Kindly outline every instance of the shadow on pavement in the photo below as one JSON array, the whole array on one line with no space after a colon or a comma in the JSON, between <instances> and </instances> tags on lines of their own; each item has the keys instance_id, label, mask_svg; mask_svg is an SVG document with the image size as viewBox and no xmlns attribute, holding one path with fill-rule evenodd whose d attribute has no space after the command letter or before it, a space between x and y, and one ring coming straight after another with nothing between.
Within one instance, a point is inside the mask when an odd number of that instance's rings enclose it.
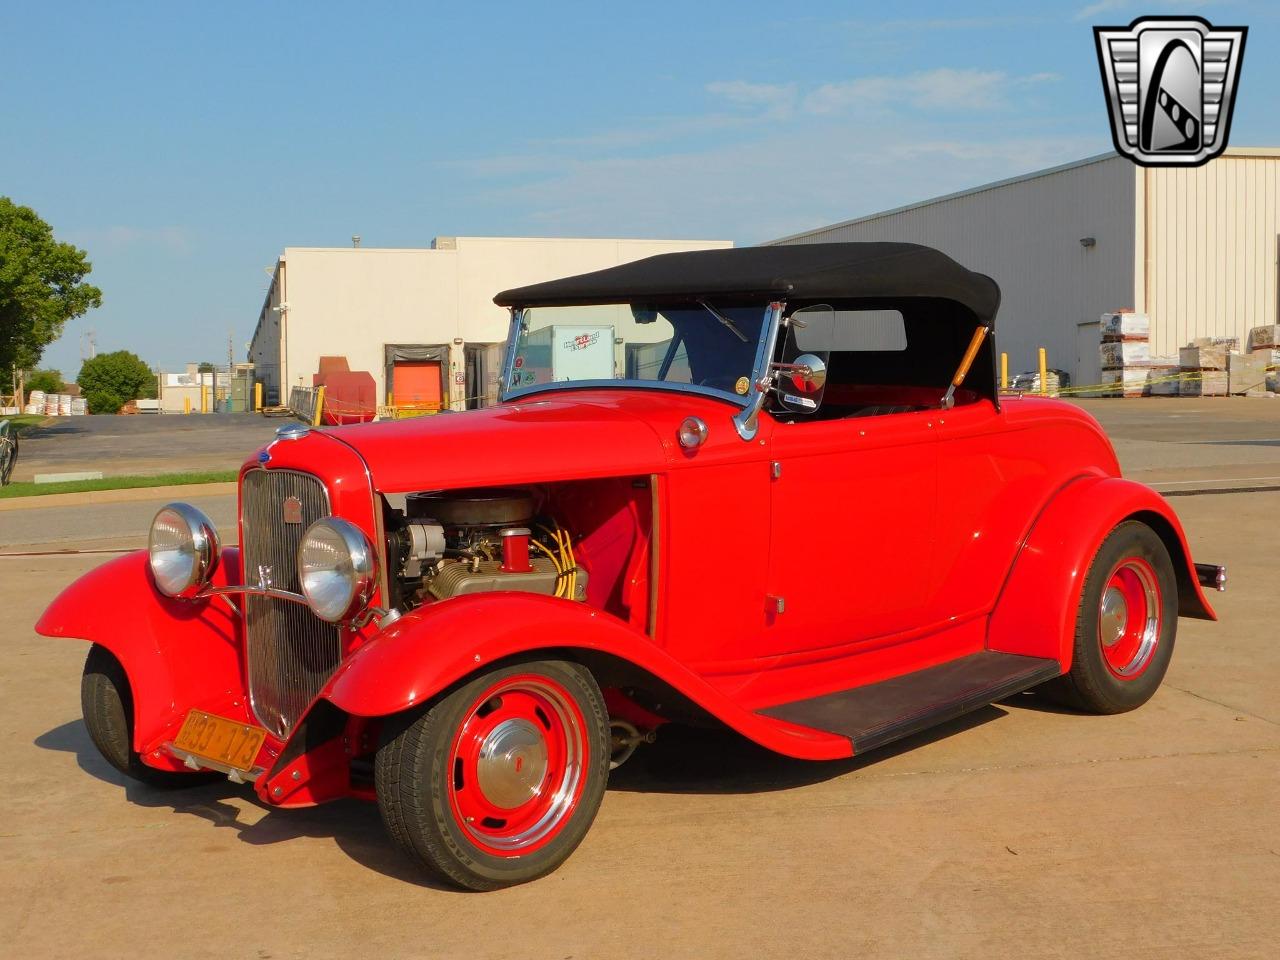
<instances>
[{"instance_id":1,"label":"shadow on pavement","mask_svg":"<svg viewBox=\"0 0 1280 960\"><path fill-rule=\"evenodd\" d=\"M129 803L203 818L215 827L233 830L241 841L254 845L267 845L303 838L328 838L359 864L396 880L453 893L460 892L419 871L388 839L374 804L346 799L311 808L277 809L260 802L249 785L238 785L224 780L177 790L160 790L133 781L110 766L93 747L82 720L76 718L37 737L33 744L45 750L72 753L83 772L123 790ZM663 728L656 743L642 748L610 777L609 789L640 793L724 795L780 791L823 782L873 766L902 753L951 737L1005 716L1008 710L994 704L861 756L845 760L820 762L791 759L762 748L728 728L706 728L672 724ZM1028 695L1019 695L1003 705L1059 712L1070 712ZM249 803L263 813L254 823L241 820L242 809L228 799Z\"/></svg>"},{"instance_id":2,"label":"shadow on pavement","mask_svg":"<svg viewBox=\"0 0 1280 960\"><path fill-rule=\"evenodd\" d=\"M171 810L176 814L200 817L219 829L231 829L242 842L262 846L304 838L330 838L346 854L365 867L399 881L451 893L463 893L419 871L392 843L386 835L375 805L350 799L309 808L275 809L259 801L250 785L238 785L225 780L184 789L169 790L157 789L135 782L114 769L97 753L80 718L53 728L35 739L34 744L42 749L72 753L82 771L102 781L123 788L127 801L144 807ZM245 801L263 813L254 823L241 820L242 808L226 800Z\"/></svg>"},{"instance_id":3,"label":"shadow on pavement","mask_svg":"<svg viewBox=\"0 0 1280 960\"><path fill-rule=\"evenodd\" d=\"M656 743L640 748L632 759L611 774L609 789L646 793L709 794L759 793L785 790L823 782L870 767L902 753L958 734L1005 716L1007 711L992 705L863 755L845 760L813 762L781 756L726 728L702 728L671 724L660 729Z\"/></svg>"}]
</instances>

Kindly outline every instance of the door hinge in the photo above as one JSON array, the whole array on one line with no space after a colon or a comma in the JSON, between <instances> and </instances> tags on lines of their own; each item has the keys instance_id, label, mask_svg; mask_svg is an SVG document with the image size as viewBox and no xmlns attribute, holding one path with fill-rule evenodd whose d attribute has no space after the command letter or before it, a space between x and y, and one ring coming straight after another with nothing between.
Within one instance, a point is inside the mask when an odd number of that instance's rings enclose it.
<instances>
[{"instance_id":1,"label":"door hinge","mask_svg":"<svg viewBox=\"0 0 1280 960\"><path fill-rule=\"evenodd\" d=\"M781 614L785 613L785 597L769 595L767 598L767 609L774 614Z\"/></svg>"},{"instance_id":2,"label":"door hinge","mask_svg":"<svg viewBox=\"0 0 1280 960\"><path fill-rule=\"evenodd\" d=\"M780 479L782 472L782 465L780 461L771 461L771 473L772 479L776 480Z\"/></svg>"}]
</instances>

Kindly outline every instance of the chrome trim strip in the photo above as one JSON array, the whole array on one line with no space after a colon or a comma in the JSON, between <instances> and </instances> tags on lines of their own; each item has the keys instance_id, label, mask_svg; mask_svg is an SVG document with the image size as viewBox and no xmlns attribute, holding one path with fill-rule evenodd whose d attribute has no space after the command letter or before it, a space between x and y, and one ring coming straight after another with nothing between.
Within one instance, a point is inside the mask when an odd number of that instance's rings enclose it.
<instances>
[{"instance_id":1,"label":"chrome trim strip","mask_svg":"<svg viewBox=\"0 0 1280 960\"><path fill-rule=\"evenodd\" d=\"M518 339L520 325L523 321L523 308L509 308L510 320L508 336L499 395L500 402L508 399L511 382L515 367L515 345Z\"/></svg>"},{"instance_id":2,"label":"chrome trim strip","mask_svg":"<svg viewBox=\"0 0 1280 960\"><path fill-rule=\"evenodd\" d=\"M669 383L658 381L641 381L625 379L599 379L595 380L565 381L533 385L505 393L502 397L503 402L510 402L533 395L553 391L592 389L630 389L651 390L696 395L729 402L737 406L744 406L750 402L739 395L714 388L690 384Z\"/></svg>"},{"instance_id":3,"label":"chrome trim strip","mask_svg":"<svg viewBox=\"0 0 1280 960\"><path fill-rule=\"evenodd\" d=\"M191 599L203 599L208 597L225 596L241 594L278 599L301 604L308 605L306 598L300 594L259 585L251 585L245 584L208 588Z\"/></svg>"},{"instance_id":4,"label":"chrome trim strip","mask_svg":"<svg viewBox=\"0 0 1280 960\"><path fill-rule=\"evenodd\" d=\"M776 301L769 304L764 321L765 325L764 335L760 338L752 374L753 394L742 411L733 418L735 429L744 441L753 440L758 430L758 417L768 391L772 385L770 366L776 348L782 313L785 307L785 301Z\"/></svg>"}]
</instances>

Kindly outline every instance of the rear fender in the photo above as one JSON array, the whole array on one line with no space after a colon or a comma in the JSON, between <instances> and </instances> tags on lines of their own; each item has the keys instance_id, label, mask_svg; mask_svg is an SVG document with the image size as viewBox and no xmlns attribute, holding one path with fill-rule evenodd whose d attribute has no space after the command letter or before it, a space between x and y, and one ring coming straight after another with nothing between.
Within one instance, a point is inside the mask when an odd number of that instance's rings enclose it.
<instances>
[{"instance_id":1,"label":"rear fender","mask_svg":"<svg viewBox=\"0 0 1280 960\"><path fill-rule=\"evenodd\" d=\"M1180 616L1212 620L1217 619L1199 584L1184 533L1176 515L1165 499L1148 487L1130 480L1089 476L1070 482L1044 507L1018 553L998 599L988 627L987 648L996 651L1057 659L1065 672L1070 668L1077 610L1089 566L1101 543L1115 526L1129 519L1144 522L1162 538L1172 559L1177 580Z\"/></svg>"},{"instance_id":2,"label":"rear fender","mask_svg":"<svg viewBox=\"0 0 1280 960\"><path fill-rule=\"evenodd\" d=\"M44 636L81 639L103 646L119 660L129 679L133 700L133 748L146 757L192 705L208 703L212 697L228 701L217 709L224 715L237 717L236 704L247 719L240 656L242 644L240 618L225 600L178 601L158 592L149 571L146 551L137 551L107 562L74 581L55 598L36 624L36 632ZM238 548L225 548L213 580L217 586L240 582L240 557ZM171 765L163 758L156 765Z\"/></svg>"},{"instance_id":3,"label":"rear fender","mask_svg":"<svg viewBox=\"0 0 1280 960\"><path fill-rule=\"evenodd\" d=\"M600 654L621 659L657 678L743 735L782 754L809 759L833 759L852 755L849 739L791 725L746 710L661 650L642 633L612 615L584 605L557 598L513 592L496 592L462 597L424 606L406 615L364 645L341 666L320 696L347 713L365 717L387 716L427 703L452 685L509 657L546 651L557 657Z\"/></svg>"}]
</instances>

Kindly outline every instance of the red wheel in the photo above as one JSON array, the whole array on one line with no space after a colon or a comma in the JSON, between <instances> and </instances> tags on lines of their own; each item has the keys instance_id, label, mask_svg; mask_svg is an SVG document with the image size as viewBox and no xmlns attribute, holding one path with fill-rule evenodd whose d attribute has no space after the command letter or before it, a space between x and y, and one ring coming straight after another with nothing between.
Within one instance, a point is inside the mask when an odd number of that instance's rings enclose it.
<instances>
[{"instance_id":1,"label":"red wheel","mask_svg":"<svg viewBox=\"0 0 1280 960\"><path fill-rule=\"evenodd\" d=\"M1068 674L1042 687L1048 695L1070 706L1096 713L1118 713L1138 707L1152 696L1161 682L1171 659L1176 633L1178 599L1173 565L1163 541L1149 526L1133 520L1118 525L1099 547L1085 580L1077 615L1072 665Z\"/></svg>"},{"instance_id":2,"label":"red wheel","mask_svg":"<svg viewBox=\"0 0 1280 960\"><path fill-rule=\"evenodd\" d=\"M1158 647L1161 630L1161 593L1157 576L1150 563L1140 557L1130 557L1118 563L1107 578L1098 607L1098 634L1104 662L1113 675L1122 680L1131 680L1141 675L1150 663Z\"/></svg>"},{"instance_id":3,"label":"red wheel","mask_svg":"<svg viewBox=\"0 0 1280 960\"><path fill-rule=\"evenodd\" d=\"M543 847L561 830L580 801L584 784L583 771L587 753L586 721L572 694L556 680L534 674L521 674L499 680L473 700L451 746L449 800L453 814L476 846L494 856L523 855Z\"/></svg>"},{"instance_id":4,"label":"red wheel","mask_svg":"<svg viewBox=\"0 0 1280 960\"><path fill-rule=\"evenodd\" d=\"M602 696L591 674L576 663L540 661L506 667L476 678L443 697L424 713L389 724L376 763L377 797L388 830L402 848L432 872L469 889L485 890L530 880L554 870L572 853L593 821L603 795L608 773L608 719Z\"/></svg>"}]
</instances>

